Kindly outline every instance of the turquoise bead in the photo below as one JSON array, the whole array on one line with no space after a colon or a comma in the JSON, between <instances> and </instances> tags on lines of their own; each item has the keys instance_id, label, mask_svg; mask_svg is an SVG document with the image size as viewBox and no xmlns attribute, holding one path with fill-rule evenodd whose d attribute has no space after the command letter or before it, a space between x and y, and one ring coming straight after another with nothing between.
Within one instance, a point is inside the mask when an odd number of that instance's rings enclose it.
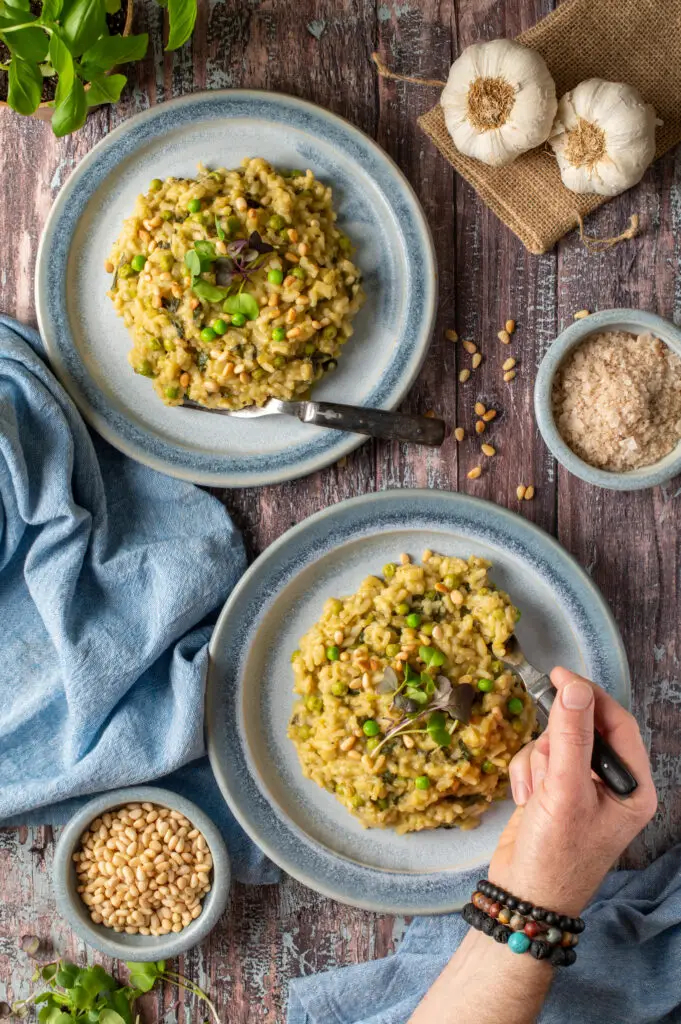
<instances>
[{"instance_id":1,"label":"turquoise bead","mask_svg":"<svg viewBox=\"0 0 681 1024\"><path fill-rule=\"evenodd\" d=\"M515 953L521 954L526 952L529 948L530 944L530 940L528 936L521 932L515 932L509 936L508 943L509 948Z\"/></svg>"}]
</instances>

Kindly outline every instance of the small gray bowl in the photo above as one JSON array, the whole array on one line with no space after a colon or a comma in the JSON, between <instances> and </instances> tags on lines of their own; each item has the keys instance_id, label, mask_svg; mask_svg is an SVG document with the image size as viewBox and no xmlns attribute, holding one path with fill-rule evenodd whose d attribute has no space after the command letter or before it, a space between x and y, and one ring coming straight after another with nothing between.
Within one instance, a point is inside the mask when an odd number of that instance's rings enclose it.
<instances>
[{"instance_id":1,"label":"small gray bowl","mask_svg":"<svg viewBox=\"0 0 681 1024\"><path fill-rule=\"evenodd\" d=\"M555 423L552 408L552 391L555 374L568 353L593 333L606 330L621 330L635 334L650 333L666 343L671 350L681 357L681 330L669 321L649 312L627 309L612 309L598 312L571 324L555 340L541 362L535 384L534 395L535 416L544 441L554 456L569 472L591 484L604 488L622 491L640 490L663 484L681 472L681 442L664 458L648 466L626 472L610 472L591 466L576 455L561 438Z\"/></svg>"},{"instance_id":2,"label":"small gray bowl","mask_svg":"<svg viewBox=\"0 0 681 1024\"><path fill-rule=\"evenodd\" d=\"M230 864L225 844L215 825L194 803L170 791L152 786L140 786L116 790L102 795L91 801L70 819L64 829L57 845L53 867L53 881L58 911L66 918L76 934L89 945L114 958L130 961L151 961L174 958L198 944L212 930L226 907L230 884ZM95 818L131 802L149 802L181 812L200 830L207 842L213 861L213 877L211 889L203 900L203 909L198 918L180 932L161 936L128 935L95 923L91 920L89 912L76 890L77 883L75 867L72 857L79 847L82 834Z\"/></svg>"}]
</instances>

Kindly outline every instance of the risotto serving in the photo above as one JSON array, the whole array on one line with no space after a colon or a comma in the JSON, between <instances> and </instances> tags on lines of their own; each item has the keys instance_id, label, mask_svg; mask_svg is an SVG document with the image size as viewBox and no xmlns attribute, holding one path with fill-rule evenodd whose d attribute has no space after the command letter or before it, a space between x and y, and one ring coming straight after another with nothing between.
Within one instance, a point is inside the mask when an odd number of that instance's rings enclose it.
<instances>
[{"instance_id":1,"label":"risotto serving","mask_svg":"<svg viewBox=\"0 0 681 1024\"><path fill-rule=\"evenodd\" d=\"M353 596L326 601L321 619L304 635L292 657L297 701L287 734L295 744L304 775L331 792L367 827L394 827L398 833L441 827L473 828L493 800L505 798L510 758L532 737L536 722L531 698L499 659L520 615L508 596L487 579L490 563L473 555L467 561L424 551L422 565L412 564L406 555L382 568L382 576L368 576Z\"/></svg>"},{"instance_id":2,"label":"risotto serving","mask_svg":"<svg viewBox=\"0 0 681 1024\"><path fill-rule=\"evenodd\" d=\"M334 369L343 345L352 333L351 320L363 300L359 271L351 260L351 241L336 228L331 189L315 179L311 171L277 171L262 158L246 159L239 170L200 170L197 179L153 179L114 245L104 268L114 276L109 295L135 340L128 358L135 372L153 379L156 391L166 404L179 405L186 398L207 406L236 410L274 397L286 400L302 397L324 373Z\"/></svg>"}]
</instances>

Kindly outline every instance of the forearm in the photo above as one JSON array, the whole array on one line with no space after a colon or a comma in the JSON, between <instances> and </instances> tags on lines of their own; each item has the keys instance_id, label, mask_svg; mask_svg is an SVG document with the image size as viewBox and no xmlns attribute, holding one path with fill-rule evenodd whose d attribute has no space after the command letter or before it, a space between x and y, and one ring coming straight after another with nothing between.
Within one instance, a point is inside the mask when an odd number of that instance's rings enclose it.
<instances>
[{"instance_id":1,"label":"forearm","mask_svg":"<svg viewBox=\"0 0 681 1024\"><path fill-rule=\"evenodd\" d=\"M489 1024L531 1024L535 1021L552 981L553 969L546 961L538 961L528 954L515 954L504 945L475 930L471 929L452 959L431 988L411 1018L408 1024Z\"/></svg>"}]
</instances>

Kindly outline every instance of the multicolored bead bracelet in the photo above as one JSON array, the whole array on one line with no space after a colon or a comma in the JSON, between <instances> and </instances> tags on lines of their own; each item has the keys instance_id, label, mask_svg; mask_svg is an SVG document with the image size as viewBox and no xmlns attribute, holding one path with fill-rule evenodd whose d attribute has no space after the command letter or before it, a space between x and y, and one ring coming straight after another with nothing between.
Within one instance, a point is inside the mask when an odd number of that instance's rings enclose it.
<instances>
[{"instance_id":1,"label":"multicolored bead bracelet","mask_svg":"<svg viewBox=\"0 0 681 1024\"><path fill-rule=\"evenodd\" d=\"M529 901L521 900L485 879L479 883L470 903L463 908L462 915L468 924L491 936L498 942L507 944L512 951L520 954L528 951L536 959L549 959L553 966L569 966L575 962L576 954L573 947L578 944L578 936L584 929L585 925L583 920L533 906Z\"/></svg>"}]
</instances>

